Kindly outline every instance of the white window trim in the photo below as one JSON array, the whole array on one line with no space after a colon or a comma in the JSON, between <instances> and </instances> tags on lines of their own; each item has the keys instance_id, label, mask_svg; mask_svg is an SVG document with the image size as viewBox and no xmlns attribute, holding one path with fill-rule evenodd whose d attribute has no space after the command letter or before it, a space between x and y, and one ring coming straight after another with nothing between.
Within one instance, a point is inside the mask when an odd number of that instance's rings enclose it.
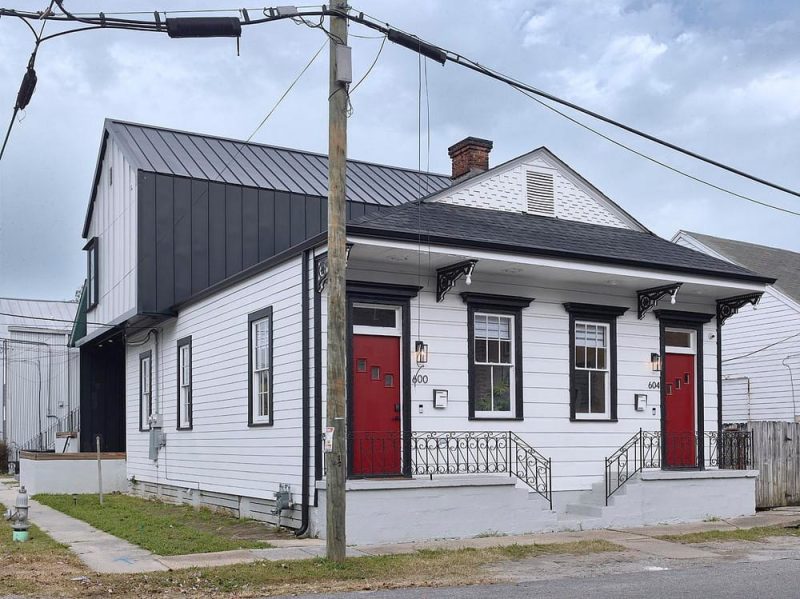
<instances>
[{"instance_id":1,"label":"white window trim","mask_svg":"<svg viewBox=\"0 0 800 599\"><path fill-rule=\"evenodd\" d=\"M510 324L509 328L510 340L510 353L511 363L478 362L474 356L475 349L472 347L473 355L473 362L472 367L481 366L510 366L509 378L510 378L509 394L510 402L510 409L505 411L496 410L488 411L475 409L474 414L474 418L489 419L494 418L503 419L514 418L516 405L516 367L514 360L516 355L515 338L515 317L509 314L505 314L488 311L475 310L471 324L473 333L473 345L476 339L475 330L475 317L480 316L487 316L508 319Z\"/></svg>"},{"instance_id":2,"label":"white window trim","mask_svg":"<svg viewBox=\"0 0 800 599\"><path fill-rule=\"evenodd\" d=\"M191 398L192 377L191 368L191 345L188 343L180 346L179 351L179 395L180 399L178 408L179 410L179 422L181 428L189 428L192 424L189 414ZM188 380L186 380L185 374L188 368ZM189 363L186 363L187 358Z\"/></svg>"},{"instance_id":3,"label":"white window trim","mask_svg":"<svg viewBox=\"0 0 800 599\"><path fill-rule=\"evenodd\" d=\"M252 369L250 374L252 382L252 422L255 424L270 424L272 413L262 414L259 413L261 395L259 391L258 374L266 371L269 382L269 386L267 398L267 407L269 411L272 406L273 391L271 375L272 363L271 357L272 355L272 330L273 324L271 316L266 316L250 322L252 344L250 349L252 357ZM256 329L258 325L266 321L268 327L267 344L267 365L263 368L257 369L257 338Z\"/></svg>"},{"instance_id":4,"label":"white window trim","mask_svg":"<svg viewBox=\"0 0 800 599\"><path fill-rule=\"evenodd\" d=\"M400 307L396 306L381 304L359 303L354 303L353 307L373 309L378 309L391 310L395 312L395 327L390 327L353 325L353 334L402 337L402 324L401 311Z\"/></svg>"},{"instance_id":5,"label":"white window trim","mask_svg":"<svg viewBox=\"0 0 800 599\"><path fill-rule=\"evenodd\" d=\"M576 407L574 416L576 420L586 419L591 420L597 420L610 419L611 395L611 352L613 351L611 347L611 327L609 323L600 321L584 320L575 319L572 334L574 341L574 346L578 347L576 336L577 326L581 324L584 325L599 326L605 328L606 349L606 365L604 369L596 368L579 367L574 355L572 358L575 372L605 372L605 391L606 399L604 412L579 412ZM588 404L591 411L591 394L590 395ZM588 389L591 393L591 384Z\"/></svg>"},{"instance_id":6,"label":"white window trim","mask_svg":"<svg viewBox=\"0 0 800 599\"><path fill-rule=\"evenodd\" d=\"M140 371L139 375L140 397L140 422L141 430L151 430L152 404L152 356L140 357Z\"/></svg>"},{"instance_id":7,"label":"white window trim","mask_svg":"<svg viewBox=\"0 0 800 599\"><path fill-rule=\"evenodd\" d=\"M691 329L684 329L673 327L665 328L665 336L667 332L672 332L689 333L690 337L690 347L670 346L665 345L664 353L685 354L696 355L697 340L696 337L697 332Z\"/></svg>"}]
</instances>

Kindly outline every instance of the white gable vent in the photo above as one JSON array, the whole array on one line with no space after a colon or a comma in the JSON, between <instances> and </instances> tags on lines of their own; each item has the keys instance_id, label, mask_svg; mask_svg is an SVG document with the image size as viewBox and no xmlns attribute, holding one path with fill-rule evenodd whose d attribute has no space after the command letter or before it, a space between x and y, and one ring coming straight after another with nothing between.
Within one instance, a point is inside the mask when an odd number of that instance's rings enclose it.
<instances>
[{"instance_id":1,"label":"white gable vent","mask_svg":"<svg viewBox=\"0 0 800 599\"><path fill-rule=\"evenodd\" d=\"M528 213L550 216L554 216L554 178L553 174L529 170L526 173L526 183L527 209Z\"/></svg>"}]
</instances>

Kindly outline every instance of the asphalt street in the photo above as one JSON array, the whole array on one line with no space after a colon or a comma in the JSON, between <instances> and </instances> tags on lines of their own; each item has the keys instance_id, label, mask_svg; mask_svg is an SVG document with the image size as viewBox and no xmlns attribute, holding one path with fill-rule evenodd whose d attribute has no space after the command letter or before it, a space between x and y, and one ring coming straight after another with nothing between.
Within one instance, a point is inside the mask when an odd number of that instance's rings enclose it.
<instances>
[{"instance_id":1,"label":"asphalt street","mask_svg":"<svg viewBox=\"0 0 800 599\"><path fill-rule=\"evenodd\" d=\"M676 599L684 597L699 597L735 599L800 598L800 559L780 559L775 561L714 563L705 566L579 578L570 578L513 584L461 587L405 589L386 591L307 595L308 599L326 597L341 599L475 599L488 597L507 599L534 599L540 597L550 599L618 599L623 598Z\"/></svg>"}]
</instances>

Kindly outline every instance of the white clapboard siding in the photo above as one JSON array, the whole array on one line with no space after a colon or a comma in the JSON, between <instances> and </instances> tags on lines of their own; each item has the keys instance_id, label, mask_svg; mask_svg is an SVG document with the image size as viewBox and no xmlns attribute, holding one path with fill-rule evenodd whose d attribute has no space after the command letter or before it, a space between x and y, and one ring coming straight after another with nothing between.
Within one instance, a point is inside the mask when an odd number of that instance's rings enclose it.
<instances>
[{"instance_id":1,"label":"white clapboard siding","mask_svg":"<svg viewBox=\"0 0 800 599\"><path fill-rule=\"evenodd\" d=\"M98 305L89 313L88 322L105 323L119 322L129 315L136 307L137 255L137 172L128 162L113 139L109 138L101 169L88 235L88 239L98 237L98 282L99 286ZM88 324L87 333L92 334L98 327Z\"/></svg>"},{"instance_id":2,"label":"white clapboard siding","mask_svg":"<svg viewBox=\"0 0 800 599\"><path fill-rule=\"evenodd\" d=\"M775 420L794 421L800 414L800 346L800 305L773 287L768 286L756 310L748 305L726 321L723 327L723 418L725 422L743 422L749 420ZM682 232L674 237L677 243L728 261L726 257L710 249L689 234ZM794 376L794 390L792 386L792 376ZM748 379L751 389L748 395Z\"/></svg>"},{"instance_id":3,"label":"white clapboard siding","mask_svg":"<svg viewBox=\"0 0 800 599\"><path fill-rule=\"evenodd\" d=\"M796 403L800 397L800 306L768 286L757 309L747 306L726 322L723 328L723 388L724 392L723 415L726 422L743 422L749 420L776 420L793 421L800 412ZM750 391L748 399L747 386L748 378L750 383ZM795 376L793 393L791 375Z\"/></svg>"},{"instance_id":4,"label":"white clapboard siding","mask_svg":"<svg viewBox=\"0 0 800 599\"><path fill-rule=\"evenodd\" d=\"M302 399L301 305L301 259L295 258L180 310L177 317L160 327L158 360L155 359L155 343L127 348L127 431L128 475L138 481L186 487L209 492L271 499L281 483L290 483L295 501L299 501L301 494L302 437L301 433ZM273 307L273 399L274 425L269 427L248 427L248 314L269 306ZM159 398L167 442L156 463L148 459L149 434L138 430L139 420L138 355L149 349L154 351L153 365L158 364L158 376L153 376L154 387L158 380ZM192 335L193 430L177 430L177 340Z\"/></svg>"},{"instance_id":5,"label":"white clapboard siding","mask_svg":"<svg viewBox=\"0 0 800 599\"><path fill-rule=\"evenodd\" d=\"M468 420L467 311L459 293L467 288L460 285L451 291L440 304L435 302L435 280L425 277L418 283L416 272L403 273L397 266L389 276L378 266L352 260L347 269L349 279L425 286L419 296L411 302L412 347L419 327L420 336L429 346L429 360L424 370L429 382L412 389L412 429L422 431L513 430L552 461L553 484L555 491L586 489L603 477L604 460L638 430L660 430L660 391L647 388L649 382L659 381L659 374L652 371L649 354L659 351L659 323L651 312L641 321L637 319L635 294L614 288L578 285L557 288L536 285L536 281L488 275L474 276L469 291L536 298L530 307L523 310L523 353L524 421L472 421ZM617 320L618 379L618 423L569 422L569 318L562 304L569 301L630 307L629 311ZM717 430L716 343L712 338L715 328L713 321L704 327L704 425L706 431ZM674 308L688 311L714 313L712 302L693 298L679 302ZM449 406L441 411L432 408L432 389L448 389ZM649 403L645 412L634 410L634 394L647 394ZM324 412L325 354L323 344L323 416ZM323 324L325 317L325 300L323 296ZM417 411L420 404L424 407L422 415Z\"/></svg>"},{"instance_id":6,"label":"white clapboard siding","mask_svg":"<svg viewBox=\"0 0 800 599\"><path fill-rule=\"evenodd\" d=\"M451 204L515 212L524 212L595 224L641 230L639 225L590 185L556 159L549 152L540 149L483 174L454 185L452 189L432 198L432 200ZM530 186L531 181L535 183L534 188Z\"/></svg>"}]
</instances>

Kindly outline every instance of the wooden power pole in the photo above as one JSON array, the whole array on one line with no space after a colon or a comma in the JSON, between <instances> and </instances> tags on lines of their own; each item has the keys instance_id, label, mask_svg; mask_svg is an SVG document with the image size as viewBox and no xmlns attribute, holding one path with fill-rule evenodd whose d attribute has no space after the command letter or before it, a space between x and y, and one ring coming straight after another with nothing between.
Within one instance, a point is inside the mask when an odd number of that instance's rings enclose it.
<instances>
[{"instance_id":1,"label":"wooden power pole","mask_svg":"<svg viewBox=\"0 0 800 599\"><path fill-rule=\"evenodd\" d=\"M330 82L329 105L328 200L328 250L327 255L328 277L327 322L327 435L332 435L332 443L326 438L326 476L327 558L336 562L344 562L346 551L346 496L345 492L347 435L346 416L346 298L346 208L347 86L351 67L347 45L347 19L333 14L330 19ZM347 6L346 0L334 0L332 9L344 12Z\"/></svg>"}]
</instances>

